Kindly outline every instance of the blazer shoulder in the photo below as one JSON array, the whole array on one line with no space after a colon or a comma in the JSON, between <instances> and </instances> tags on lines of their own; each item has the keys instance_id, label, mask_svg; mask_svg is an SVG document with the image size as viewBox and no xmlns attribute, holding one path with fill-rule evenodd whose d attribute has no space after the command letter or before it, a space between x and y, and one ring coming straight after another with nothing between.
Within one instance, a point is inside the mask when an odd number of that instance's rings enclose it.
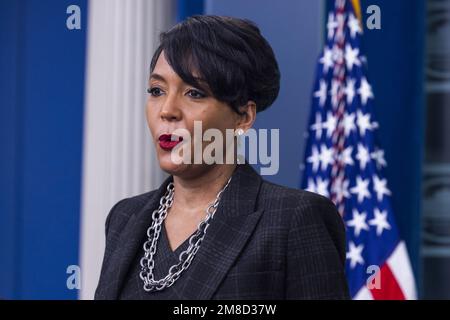
<instances>
[{"instance_id":1,"label":"blazer shoulder","mask_svg":"<svg viewBox=\"0 0 450 320\"><path fill-rule=\"evenodd\" d=\"M321 195L304 190L292 188L284 186L264 180L263 181L261 186L260 195L260 200L265 202L269 202L271 203L280 201L287 205L291 207L301 208L314 207L324 207L332 211L336 210L335 206L331 200Z\"/></svg>"},{"instance_id":2,"label":"blazer shoulder","mask_svg":"<svg viewBox=\"0 0 450 320\"><path fill-rule=\"evenodd\" d=\"M261 190L261 200L271 207L274 213L281 212L289 226L289 236L294 248L299 248L306 244L314 243L315 249L322 252L328 251L332 252L328 258L336 262L336 266L343 270L346 258L346 239L344 222L335 205L331 200L321 195L304 190L291 188L264 181Z\"/></svg>"},{"instance_id":3,"label":"blazer shoulder","mask_svg":"<svg viewBox=\"0 0 450 320\"><path fill-rule=\"evenodd\" d=\"M313 225L320 225L324 226L332 236L335 241L341 243L345 236L345 228L343 220L333 202L329 199L321 195L304 190L287 187L263 180L258 201L259 205L275 213L280 212L285 219L289 219L287 223L291 226L296 222L304 226Z\"/></svg>"},{"instance_id":4,"label":"blazer shoulder","mask_svg":"<svg viewBox=\"0 0 450 320\"><path fill-rule=\"evenodd\" d=\"M110 210L106 219L105 226L105 232L107 236L110 228L118 229L122 229L123 227L128 221L132 215L140 211L154 194L158 190L156 189L134 196L122 199L115 204Z\"/></svg>"}]
</instances>

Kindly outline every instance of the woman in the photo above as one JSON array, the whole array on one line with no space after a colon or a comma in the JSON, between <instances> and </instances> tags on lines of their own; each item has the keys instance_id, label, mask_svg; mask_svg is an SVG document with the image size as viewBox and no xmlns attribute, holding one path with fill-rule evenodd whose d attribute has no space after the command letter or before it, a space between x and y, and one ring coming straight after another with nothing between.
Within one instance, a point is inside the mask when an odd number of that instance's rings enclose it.
<instances>
[{"instance_id":1,"label":"woman","mask_svg":"<svg viewBox=\"0 0 450 320\"><path fill-rule=\"evenodd\" d=\"M344 274L345 252L345 235L343 223L333 204L322 196L266 182L248 163L237 164L234 139L222 141L223 160L231 154L232 161L193 162L195 151L205 151L209 143L195 138L194 121L201 121L202 130L214 129L226 136L226 131L232 129L238 136L252 127L257 114L271 105L278 95L280 75L272 49L253 22L234 18L214 16L193 16L161 35L161 42L152 59L150 70L149 93L146 112L148 124L155 145L160 167L170 175L159 189L118 202L111 210L106 221L106 249L95 299L348 299L348 290ZM174 153L182 157L183 161L175 161Z\"/></svg>"}]
</instances>

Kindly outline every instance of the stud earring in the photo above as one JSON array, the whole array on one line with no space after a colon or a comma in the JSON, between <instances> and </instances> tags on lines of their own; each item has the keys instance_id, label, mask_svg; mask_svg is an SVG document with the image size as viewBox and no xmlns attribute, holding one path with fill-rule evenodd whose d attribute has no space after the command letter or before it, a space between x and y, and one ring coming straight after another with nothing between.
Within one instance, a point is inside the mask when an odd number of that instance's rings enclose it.
<instances>
[{"instance_id":1,"label":"stud earring","mask_svg":"<svg viewBox=\"0 0 450 320\"><path fill-rule=\"evenodd\" d=\"M244 130L240 128L236 130L235 131L235 136L239 136L243 135L244 131Z\"/></svg>"}]
</instances>

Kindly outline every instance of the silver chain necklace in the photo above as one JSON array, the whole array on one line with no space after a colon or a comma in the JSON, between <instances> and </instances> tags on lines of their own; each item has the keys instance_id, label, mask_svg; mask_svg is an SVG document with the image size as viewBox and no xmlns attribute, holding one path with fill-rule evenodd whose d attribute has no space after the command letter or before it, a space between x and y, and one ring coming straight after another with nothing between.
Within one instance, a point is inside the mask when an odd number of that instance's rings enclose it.
<instances>
[{"instance_id":1,"label":"silver chain necklace","mask_svg":"<svg viewBox=\"0 0 450 320\"><path fill-rule=\"evenodd\" d=\"M173 181L168 184L166 194L160 200L159 208L153 211L152 216L152 223L147 232L148 239L143 246L145 254L140 261L141 268L140 277L144 283L143 289L148 292L159 291L171 286L180 276L182 272L188 268L192 260L199 249L211 220L213 218L219 204L222 194L231 181L231 176L224 187L218 193L214 202L209 205L206 210L207 215L199 224L196 232L189 238L189 247L179 255L179 262L171 266L167 275L159 280L155 280L153 272L154 266L154 256L156 252L157 244L161 229L162 224L167 215L169 208L173 205L174 189Z\"/></svg>"}]
</instances>

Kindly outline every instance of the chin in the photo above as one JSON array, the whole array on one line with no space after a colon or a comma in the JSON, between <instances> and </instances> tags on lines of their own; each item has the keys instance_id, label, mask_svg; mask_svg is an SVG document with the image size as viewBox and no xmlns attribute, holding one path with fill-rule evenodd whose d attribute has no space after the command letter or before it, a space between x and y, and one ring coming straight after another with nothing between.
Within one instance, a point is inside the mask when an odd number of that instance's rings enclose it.
<instances>
[{"instance_id":1,"label":"chin","mask_svg":"<svg viewBox=\"0 0 450 320\"><path fill-rule=\"evenodd\" d=\"M174 175L182 175L183 173L184 172L189 171L189 165L187 164L178 164L173 162L171 158L170 153L165 153L167 154L159 154L158 157L159 165L162 170L169 174Z\"/></svg>"}]
</instances>

